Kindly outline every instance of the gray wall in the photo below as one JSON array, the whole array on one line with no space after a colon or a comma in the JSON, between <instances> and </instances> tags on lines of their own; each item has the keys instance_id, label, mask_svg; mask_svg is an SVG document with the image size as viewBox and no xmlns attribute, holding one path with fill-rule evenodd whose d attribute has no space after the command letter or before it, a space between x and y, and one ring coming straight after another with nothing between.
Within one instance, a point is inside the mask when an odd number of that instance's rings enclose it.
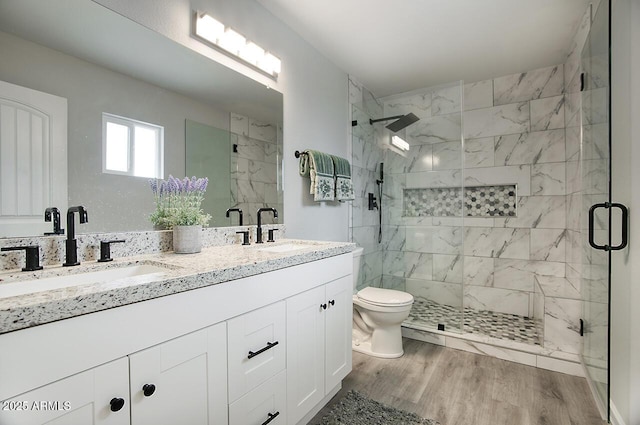
<instances>
[{"instance_id":1,"label":"gray wall","mask_svg":"<svg viewBox=\"0 0 640 425\"><path fill-rule=\"evenodd\" d=\"M164 126L165 130L165 175L185 176L185 118L223 129L229 130L229 113L167 90L15 37L5 33L0 33L0 49L2 56L0 63L0 80L24 86L63 97L68 98L68 169L69 205L84 205L89 210L89 223L78 227L79 232L143 230L153 228L147 217L155 208L147 178L102 174L102 111Z\"/></svg>"}]
</instances>

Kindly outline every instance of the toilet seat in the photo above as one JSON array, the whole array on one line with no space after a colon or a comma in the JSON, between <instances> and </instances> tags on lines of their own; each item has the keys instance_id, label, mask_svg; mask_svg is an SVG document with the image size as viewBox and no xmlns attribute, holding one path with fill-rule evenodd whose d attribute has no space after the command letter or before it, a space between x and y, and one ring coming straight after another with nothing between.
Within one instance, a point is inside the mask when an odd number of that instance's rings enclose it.
<instances>
[{"instance_id":1,"label":"toilet seat","mask_svg":"<svg viewBox=\"0 0 640 425\"><path fill-rule=\"evenodd\" d=\"M412 304L414 300L413 296L408 293L400 291L382 288L367 287L357 292L356 295L361 302L368 304L383 307L387 306L390 307L395 307L408 306Z\"/></svg>"}]
</instances>

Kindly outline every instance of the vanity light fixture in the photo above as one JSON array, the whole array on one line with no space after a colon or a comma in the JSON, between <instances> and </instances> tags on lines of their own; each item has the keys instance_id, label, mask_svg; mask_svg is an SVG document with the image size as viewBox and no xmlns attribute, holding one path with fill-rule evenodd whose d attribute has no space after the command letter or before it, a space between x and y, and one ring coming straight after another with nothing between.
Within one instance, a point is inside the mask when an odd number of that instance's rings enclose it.
<instances>
[{"instance_id":1,"label":"vanity light fixture","mask_svg":"<svg viewBox=\"0 0 640 425\"><path fill-rule=\"evenodd\" d=\"M281 60L252 41L248 40L241 34L205 13L200 12L196 12L195 27L195 35L198 37L230 54L257 69L276 79L281 70Z\"/></svg>"},{"instance_id":2,"label":"vanity light fixture","mask_svg":"<svg viewBox=\"0 0 640 425\"><path fill-rule=\"evenodd\" d=\"M391 144L396 147L404 151L408 151L410 147L409 143L408 143L404 140L398 136L394 135L393 135L391 139Z\"/></svg>"}]
</instances>

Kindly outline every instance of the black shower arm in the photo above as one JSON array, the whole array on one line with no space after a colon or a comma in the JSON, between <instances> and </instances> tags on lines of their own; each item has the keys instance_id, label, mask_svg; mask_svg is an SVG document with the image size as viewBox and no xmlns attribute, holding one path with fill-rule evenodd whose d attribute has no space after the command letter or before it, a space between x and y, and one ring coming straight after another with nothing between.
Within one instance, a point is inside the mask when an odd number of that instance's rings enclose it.
<instances>
[{"instance_id":1,"label":"black shower arm","mask_svg":"<svg viewBox=\"0 0 640 425\"><path fill-rule=\"evenodd\" d=\"M406 115L397 115L399 116L394 116L390 117L375 119L369 119L370 124L372 124L378 122L387 121L404 117Z\"/></svg>"}]
</instances>

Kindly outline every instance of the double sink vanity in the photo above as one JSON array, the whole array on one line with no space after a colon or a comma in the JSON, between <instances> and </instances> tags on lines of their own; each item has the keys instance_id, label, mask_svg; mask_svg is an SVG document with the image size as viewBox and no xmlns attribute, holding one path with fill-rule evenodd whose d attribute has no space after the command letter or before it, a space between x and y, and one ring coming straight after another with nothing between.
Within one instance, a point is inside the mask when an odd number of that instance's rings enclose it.
<instances>
[{"instance_id":1,"label":"double sink vanity","mask_svg":"<svg viewBox=\"0 0 640 425\"><path fill-rule=\"evenodd\" d=\"M342 379L351 371L352 257L353 243L282 240L275 243L246 246L238 244L206 247L199 254L181 255L165 252L124 257L105 263L86 261L75 267L49 266L35 272L5 271L0 278L0 423L8 425L29 424L275 424L305 424L340 388Z\"/></svg>"}]
</instances>

